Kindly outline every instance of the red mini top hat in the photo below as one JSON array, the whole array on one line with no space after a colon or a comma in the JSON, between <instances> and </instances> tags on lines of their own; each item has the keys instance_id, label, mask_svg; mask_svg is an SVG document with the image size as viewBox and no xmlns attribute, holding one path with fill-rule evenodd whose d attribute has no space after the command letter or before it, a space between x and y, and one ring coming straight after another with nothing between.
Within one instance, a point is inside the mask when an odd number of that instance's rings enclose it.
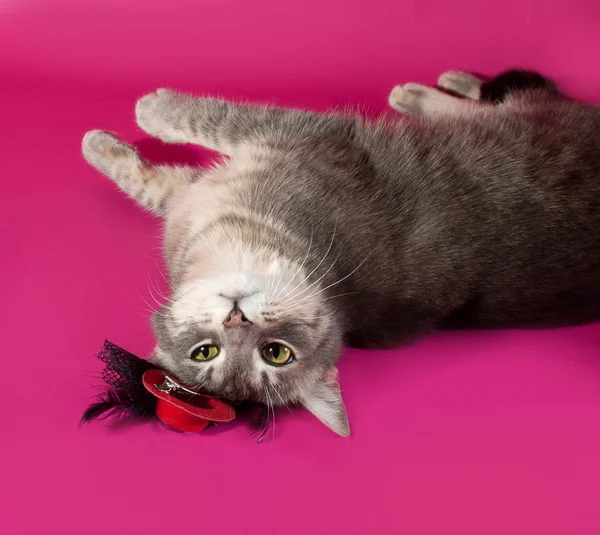
<instances>
[{"instance_id":1,"label":"red mini top hat","mask_svg":"<svg viewBox=\"0 0 600 535\"><path fill-rule=\"evenodd\" d=\"M160 421L169 427L181 432L197 432L203 430L211 422L227 422L235 419L235 411L233 407L220 399L191 391L176 381L161 369L155 368L145 372L142 377L143 384L147 391L157 398L156 414Z\"/></svg>"}]
</instances>

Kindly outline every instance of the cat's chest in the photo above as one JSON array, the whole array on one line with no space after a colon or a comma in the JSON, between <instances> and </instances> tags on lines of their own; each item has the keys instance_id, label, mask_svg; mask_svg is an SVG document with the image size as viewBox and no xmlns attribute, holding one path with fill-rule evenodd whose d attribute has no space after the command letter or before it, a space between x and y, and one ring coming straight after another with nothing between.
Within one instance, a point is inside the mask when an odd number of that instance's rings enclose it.
<instances>
[{"instance_id":1,"label":"cat's chest","mask_svg":"<svg viewBox=\"0 0 600 535\"><path fill-rule=\"evenodd\" d=\"M257 196L269 194L271 170L273 164L268 152L255 150L251 152L244 152L219 166L204 172L195 184L181 192L173 202L171 211L166 218L165 237L165 247L167 256L176 254L177 250L196 237L220 219L232 215L253 217Z\"/></svg>"},{"instance_id":2,"label":"cat's chest","mask_svg":"<svg viewBox=\"0 0 600 535\"><path fill-rule=\"evenodd\" d=\"M167 259L176 255L178 250L209 225L227 213L232 209L233 192L226 171L222 166L203 173L196 183L182 191L173 199L172 208L165 221L164 245Z\"/></svg>"}]
</instances>

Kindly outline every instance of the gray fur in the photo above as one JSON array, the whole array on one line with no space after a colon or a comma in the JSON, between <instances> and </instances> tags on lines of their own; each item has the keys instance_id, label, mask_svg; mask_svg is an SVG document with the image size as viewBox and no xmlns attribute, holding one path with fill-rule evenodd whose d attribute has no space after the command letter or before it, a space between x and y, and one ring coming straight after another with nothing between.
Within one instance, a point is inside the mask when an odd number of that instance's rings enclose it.
<instances>
[{"instance_id":1,"label":"gray fur","mask_svg":"<svg viewBox=\"0 0 600 535\"><path fill-rule=\"evenodd\" d=\"M600 112L596 108L540 91L520 91L495 107L470 99L456 99L415 83L391 94L390 104L417 119L365 121L359 117L249 106L162 90L141 99L136 109L139 126L167 142L196 142L231 156L214 170L151 168L129 147L102 132L89 133L84 140L84 154L90 163L112 178L126 192L166 219L165 249L173 286L171 300L154 318L158 341L157 359L190 384L234 399L249 398L275 405L301 403L335 431L346 436L349 430L334 371L343 343L360 347L397 347L440 327L541 327L582 323L600 318ZM295 348L297 360L281 368L263 367L259 349L270 340L284 341ZM223 347L223 356L206 363L191 362L188 348L205 338ZM474 97L480 93L475 78L454 72L442 79L453 91ZM222 324L235 301L253 323L250 327L225 329Z\"/></svg>"}]
</instances>

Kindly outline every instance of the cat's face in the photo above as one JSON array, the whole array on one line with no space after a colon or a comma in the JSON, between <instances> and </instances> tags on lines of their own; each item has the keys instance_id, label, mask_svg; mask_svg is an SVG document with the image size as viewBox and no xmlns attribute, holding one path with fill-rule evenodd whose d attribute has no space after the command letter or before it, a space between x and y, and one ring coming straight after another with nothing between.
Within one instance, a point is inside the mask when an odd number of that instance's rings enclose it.
<instances>
[{"instance_id":1,"label":"cat's face","mask_svg":"<svg viewBox=\"0 0 600 535\"><path fill-rule=\"evenodd\" d=\"M314 286L293 275L243 272L231 272L205 279L192 280L180 286L167 304L155 315L153 320L158 342L155 357L161 366L171 371L192 388L231 400L252 400L272 406L301 404L339 435L349 435L348 423L336 377L335 365L342 349L342 332L335 311Z\"/></svg>"}]
</instances>

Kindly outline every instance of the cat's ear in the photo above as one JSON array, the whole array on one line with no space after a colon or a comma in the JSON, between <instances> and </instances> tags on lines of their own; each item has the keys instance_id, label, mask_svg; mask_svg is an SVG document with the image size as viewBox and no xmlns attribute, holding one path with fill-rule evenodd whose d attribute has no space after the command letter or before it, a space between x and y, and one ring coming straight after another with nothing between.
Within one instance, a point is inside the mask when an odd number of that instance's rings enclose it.
<instances>
[{"instance_id":1,"label":"cat's ear","mask_svg":"<svg viewBox=\"0 0 600 535\"><path fill-rule=\"evenodd\" d=\"M342 399L340 387L337 378L337 370L333 367L323 380L319 382L305 398L302 403L304 407L321 421L325 425L340 436L347 437L351 434L346 411Z\"/></svg>"}]
</instances>

